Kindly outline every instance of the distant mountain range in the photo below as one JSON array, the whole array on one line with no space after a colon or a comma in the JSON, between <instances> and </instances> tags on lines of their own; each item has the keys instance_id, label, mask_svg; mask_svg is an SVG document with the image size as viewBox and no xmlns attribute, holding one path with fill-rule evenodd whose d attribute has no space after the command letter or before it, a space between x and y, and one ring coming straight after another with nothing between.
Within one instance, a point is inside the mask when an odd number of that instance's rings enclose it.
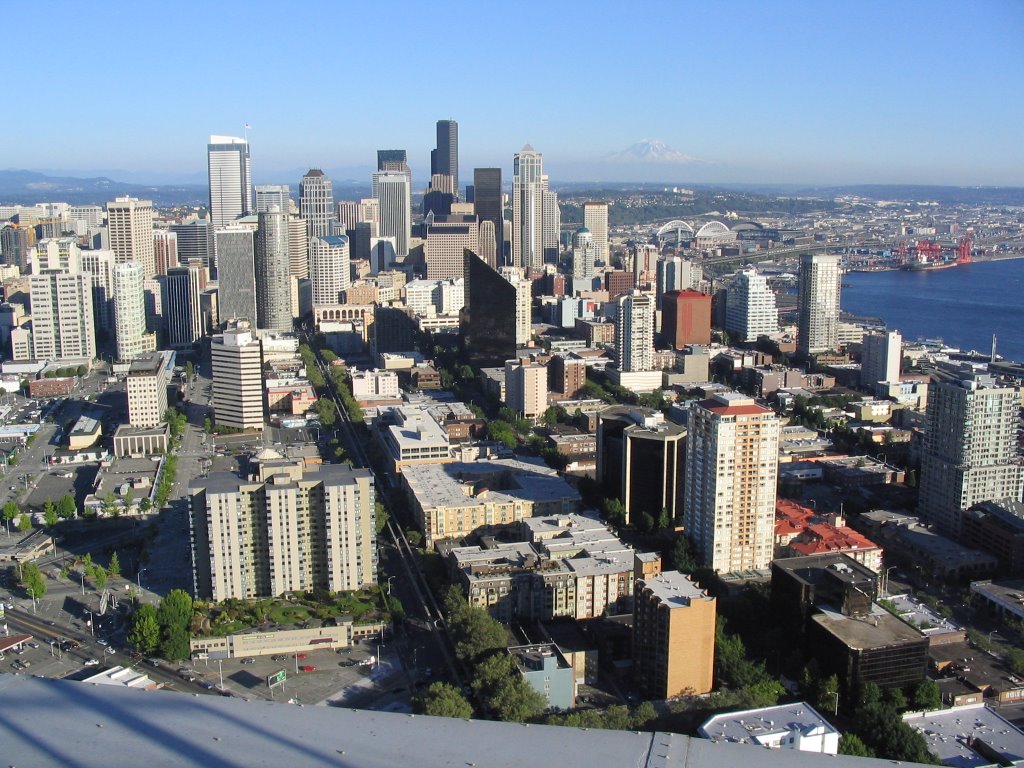
<instances>
[{"instance_id":1,"label":"distant mountain range","mask_svg":"<svg viewBox=\"0 0 1024 768\"><path fill-rule=\"evenodd\" d=\"M671 164L688 163L698 163L707 162L678 151L658 139L644 139L621 151L609 153L604 159L609 162L616 163Z\"/></svg>"},{"instance_id":2,"label":"distant mountain range","mask_svg":"<svg viewBox=\"0 0 1024 768\"><path fill-rule=\"evenodd\" d=\"M39 202L61 202L102 205L118 196L129 195L152 200L157 206L206 205L208 198L207 184L144 184L114 180L104 175L86 178L64 175L50 175L35 171L9 169L0 171L0 203L29 205ZM822 186L791 184L687 183L691 189L738 191L764 195L831 199L840 196L858 196L873 200L888 200L975 205L1024 206L1024 187L967 187L928 185L842 185ZM556 169L552 187L564 191L602 189L625 194L632 190L657 190L675 183L657 180L660 172L663 179L679 172L679 165L707 163L677 151L657 140L644 140L620 152L608 155L600 165L589 167L593 177L608 177L606 182L559 182ZM351 169L337 169L343 172L333 176L336 200L357 199L369 195L369 183ZM646 181L615 181L615 173L621 173L620 178L629 178L637 168L644 169ZM298 174L292 184L293 196L297 194L297 179L302 174Z\"/></svg>"}]
</instances>

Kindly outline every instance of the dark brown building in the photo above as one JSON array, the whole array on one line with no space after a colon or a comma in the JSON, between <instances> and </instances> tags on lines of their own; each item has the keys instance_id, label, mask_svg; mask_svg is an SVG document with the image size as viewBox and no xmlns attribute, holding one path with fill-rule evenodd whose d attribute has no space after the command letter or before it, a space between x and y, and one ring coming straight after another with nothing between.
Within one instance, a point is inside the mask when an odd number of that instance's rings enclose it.
<instances>
[{"instance_id":1,"label":"dark brown building","mask_svg":"<svg viewBox=\"0 0 1024 768\"><path fill-rule=\"evenodd\" d=\"M549 387L554 391L562 393L565 397L573 397L586 385L586 365L584 361L556 355L552 357L548 365L549 375Z\"/></svg>"},{"instance_id":2,"label":"dark brown building","mask_svg":"<svg viewBox=\"0 0 1024 768\"><path fill-rule=\"evenodd\" d=\"M605 288L608 292L611 299L630 292L634 287L635 281L633 273L620 270L614 270L605 272Z\"/></svg>"},{"instance_id":3,"label":"dark brown building","mask_svg":"<svg viewBox=\"0 0 1024 768\"><path fill-rule=\"evenodd\" d=\"M1024 576L1024 504L1009 498L997 501L988 501L979 504L961 514L960 542L965 546L985 551L995 556L998 560L1000 570L1005 576Z\"/></svg>"},{"instance_id":4,"label":"dark brown building","mask_svg":"<svg viewBox=\"0 0 1024 768\"><path fill-rule=\"evenodd\" d=\"M711 341L711 327L712 301L710 296L693 290L667 292L664 297L662 307L663 314L662 329L666 342L675 349L682 349L691 344L708 345Z\"/></svg>"}]
</instances>

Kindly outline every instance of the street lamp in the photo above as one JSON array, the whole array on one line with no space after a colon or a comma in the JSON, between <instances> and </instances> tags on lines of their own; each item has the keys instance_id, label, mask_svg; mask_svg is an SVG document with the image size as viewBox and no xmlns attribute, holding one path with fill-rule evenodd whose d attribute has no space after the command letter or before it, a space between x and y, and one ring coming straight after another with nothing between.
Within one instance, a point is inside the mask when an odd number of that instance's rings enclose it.
<instances>
[{"instance_id":1,"label":"street lamp","mask_svg":"<svg viewBox=\"0 0 1024 768\"><path fill-rule=\"evenodd\" d=\"M886 569L884 573L883 586L883 597L889 597L889 576L890 572L898 566L891 566Z\"/></svg>"},{"instance_id":2,"label":"street lamp","mask_svg":"<svg viewBox=\"0 0 1024 768\"><path fill-rule=\"evenodd\" d=\"M392 580L396 577L393 575L388 577L387 578L387 594L390 598L391 594L391 584Z\"/></svg>"},{"instance_id":3,"label":"street lamp","mask_svg":"<svg viewBox=\"0 0 1024 768\"><path fill-rule=\"evenodd\" d=\"M90 610L84 611L89 614L90 618L89 622L90 632L92 636L95 636L94 626L95 622L95 614Z\"/></svg>"},{"instance_id":4,"label":"street lamp","mask_svg":"<svg viewBox=\"0 0 1024 768\"><path fill-rule=\"evenodd\" d=\"M142 588L141 581L141 577L142 573L146 571L146 568L140 566L137 575L137 579L139 588L141 593Z\"/></svg>"},{"instance_id":5,"label":"street lamp","mask_svg":"<svg viewBox=\"0 0 1024 768\"><path fill-rule=\"evenodd\" d=\"M834 713L835 716L838 716L839 692L826 691L826 695L835 696Z\"/></svg>"}]
</instances>

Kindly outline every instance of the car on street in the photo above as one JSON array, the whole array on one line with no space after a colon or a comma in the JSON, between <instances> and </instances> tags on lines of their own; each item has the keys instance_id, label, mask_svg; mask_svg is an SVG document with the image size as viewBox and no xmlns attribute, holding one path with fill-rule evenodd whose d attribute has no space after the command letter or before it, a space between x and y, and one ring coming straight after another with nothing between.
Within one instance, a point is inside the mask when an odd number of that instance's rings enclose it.
<instances>
[{"instance_id":1,"label":"car on street","mask_svg":"<svg viewBox=\"0 0 1024 768\"><path fill-rule=\"evenodd\" d=\"M301 659L306 659L308 658L308 654L304 653L297 653L294 658Z\"/></svg>"},{"instance_id":2,"label":"car on street","mask_svg":"<svg viewBox=\"0 0 1024 768\"><path fill-rule=\"evenodd\" d=\"M256 659L252 657L250 657L241 660L241 664L247 665L256 663Z\"/></svg>"},{"instance_id":3,"label":"car on street","mask_svg":"<svg viewBox=\"0 0 1024 768\"><path fill-rule=\"evenodd\" d=\"M97 643L101 646L106 646L109 644L107 640L101 638L97 640Z\"/></svg>"},{"instance_id":4,"label":"car on street","mask_svg":"<svg viewBox=\"0 0 1024 768\"><path fill-rule=\"evenodd\" d=\"M88 667L97 666L101 663L98 660L94 658L90 658L84 662L84 666L90 666Z\"/></svg>"},{"instance_id":5,"label":"car on street","mask_svg":"<svg viewBox=\"0 0 1024 768\"><path fill-rule=\"evenodd\" d=\"M31 641L26 644L33 649L37 649L41 646L39 644L33 641Z\"/></svg>"},{"instance_id":6,"label":"car on street","mask_svg":"<svg viewBox=\"0 0 1024 768\"><path fill-rule=\"evenodd\" d=\"M299 668L301 672L312 672L316 671L316 667L312 665L304 665Z\"/></svg>"},{"instance_id":7,"label":"car on street","mask_svg":"<svg viewBox=\"0 0 1024 768\"><path fill-rule=\"evenodd\" d=\"M211 690L215 687L214 686L213 684L207 681L204 681L200 683L201 687L207 690Z\"/></svg>"},{"instance_id":8,"label":"car on street","mask_svg":"<svg viewBox=\"0 0 1024 768\"><path fill-rule=\"evenodd\" d=\"M271 660L274 661L281 662L279 661L284 661L287 659L287 655L278 654L276 655L271 656Z\"/></svg>"}]
</instances>

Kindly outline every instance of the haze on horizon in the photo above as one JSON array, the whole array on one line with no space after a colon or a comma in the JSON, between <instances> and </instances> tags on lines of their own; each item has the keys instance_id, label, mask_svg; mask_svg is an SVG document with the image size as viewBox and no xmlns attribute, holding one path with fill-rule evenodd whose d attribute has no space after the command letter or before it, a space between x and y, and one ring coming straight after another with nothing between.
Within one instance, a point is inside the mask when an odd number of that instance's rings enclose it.
<instances>
[{"instance_id":1,"label":"haze on horizon","mask_svg":"<svg viewBox=\"0 0 1024 768\"><path fill-rule=\"evenodd\" d=\"M15 63L15 80L53 98L23 106L23 117L6 121L0 166L72 175L106 175L131 181L205 183L205 146L210 133L241 135L244 123L253 125L249 133L255 182L296 182L305 168L318 167L341 178L367 178L378 148L407 148L418 187L424 183L437 118L459 120L461 173L468 180L475 165L511 168L512 154L528 142L543 154L551 181L663 181L723 183L1024 185L1023 106L1017 97L1024 72L1024 3L1012 0L827 3L651 2L628 9L616 2L520 3L514 6L467 2L354 4L310 2L290 7L232 0L213 6L189 0L174 4L135 4L128 13L104 6L82 15L71 0L12 0L5 7L7 61ZM615 161L609 157L646 138L656 139L694 160L654 163ZM49 23L61 19L56 38Z\"/></svg>"}]
</instances>

